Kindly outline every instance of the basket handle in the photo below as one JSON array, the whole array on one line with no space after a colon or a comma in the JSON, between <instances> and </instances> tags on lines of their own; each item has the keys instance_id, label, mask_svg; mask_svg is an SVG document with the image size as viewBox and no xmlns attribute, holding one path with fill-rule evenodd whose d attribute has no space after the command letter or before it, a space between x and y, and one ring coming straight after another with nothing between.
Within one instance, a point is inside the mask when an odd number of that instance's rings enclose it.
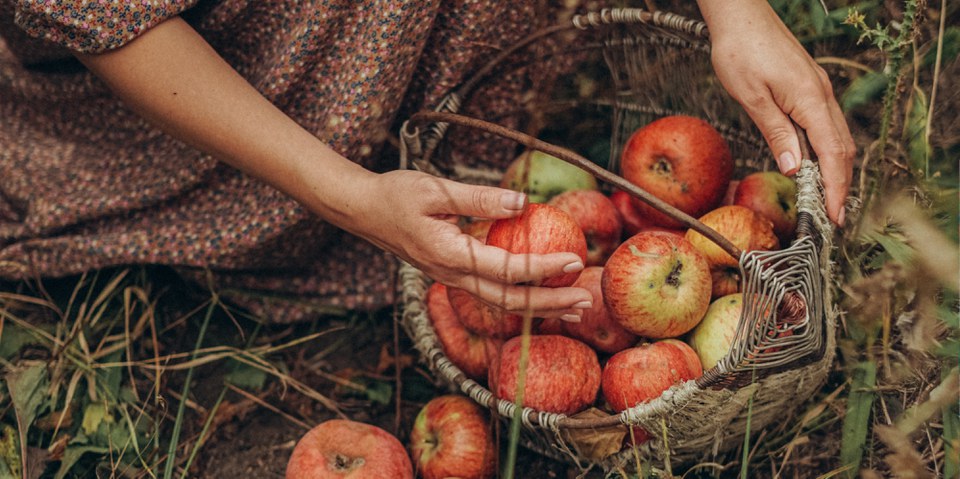
<instances>
[{"instance_id":1,"label":"basket handle","mask_svg":"<svg viewBox=\"0 0 960 479\"><path fill-rule=\"evenodd\" d=\"M660 199L625 179L599 166L571 150L551 144L521 132L482 120L450 112L422 111L411 116L410 123L425 122L451 123L480 130L513 140L530 148L542 151L561 159L590 173L596 177L627 192L687 227L705 236L735 258L741 258L742 251L719 233L691 216Z\"/></svg>"}]
</instances>

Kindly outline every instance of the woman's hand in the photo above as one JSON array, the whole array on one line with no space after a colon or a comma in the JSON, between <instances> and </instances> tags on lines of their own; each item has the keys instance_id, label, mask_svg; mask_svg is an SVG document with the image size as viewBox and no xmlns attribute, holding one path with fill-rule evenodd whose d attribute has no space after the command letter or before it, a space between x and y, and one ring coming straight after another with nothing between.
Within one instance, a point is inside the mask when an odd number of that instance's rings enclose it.
<instances>
[{"instance_id":1,"label":"woman's hand","mask_svg":"<svg viewBox=\"0 0 960 479\"><path fill-rule=\"evenodd\" d=\"M462 233L455 221L461 216L497 219L516 216L522 211L526 200L523 194L499 188L467 185L412 171L394 171L375 176L367 186L366 201L363 209L353 216L346 228L412 264L434 279L450 286L467 290L489 303L516 313L531 311L538 317L560 317L574 321L592 302L592 295L583 288L550 288L523 286L519 284L584 269L584 264L576 253L534 254L512 254L501 248L486 245L469 235Z\"/></svg>"},{"instance_id":2,"label":"woman's hand","mask_svg":"<svg viewBox=\"0 0 960 479\"><path fill-rule=\"evenodd\" d=\"M797 171L801 157L799 141L791 119L804 129L819 160L825 191L825 200L828 216L836 223L842 225L844 220L844 204L852 177L852 164L856 149L843 114L835 99L830 81L824 70L814 61L779 18L765 0L732 1L726 0L698 0L700 8L711 34L712 62L719 79L727 90L743 107L757 125L773 152L783 173L791 175Z\"/></svg>"}]
</instances>

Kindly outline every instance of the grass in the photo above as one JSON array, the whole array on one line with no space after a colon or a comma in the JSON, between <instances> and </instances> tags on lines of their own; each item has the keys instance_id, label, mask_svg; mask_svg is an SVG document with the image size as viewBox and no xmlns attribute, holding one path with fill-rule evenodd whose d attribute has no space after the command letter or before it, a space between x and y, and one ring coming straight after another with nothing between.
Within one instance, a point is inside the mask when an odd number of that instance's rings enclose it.
<instances>
[{"instance_id":1,"label":"grass","mask_svg":"<svg viewBox=\"0 0 960 479\"><path fill-rule=\"evenodd\" d=\"M739 450L686 470L658 465L662 477L960 477L960 424L957 407L958 311L957 163L960 127L955 119L960 97L940 80L956 73L960 31L945 21L958 8L943 2L830 2L826 13L818 0L778 0L771 3L836 80L843 104L863 154L859 163L856 194L836 257L841 311L840 356L824 389L776 424L746 438ZM259 414L280 418L294 436L321 418L340 416L390 418L389 428L402 437L410 411L437 392L385 316L338 316L326 324L269 327L229 306L211 289L185 285L163 268L133 267L93 272L73 278L1 284L0 295L0 477L193 477L212 461L204 455L224 442L241 440L229 427ZM564 470L559 465L543 463L511 445L505 475L523 477L522 471ZM381 353L382 360L369 367L344 363L361 343ZM281 457L291 444L281 443Z\"/></svg>"}]
</instances>

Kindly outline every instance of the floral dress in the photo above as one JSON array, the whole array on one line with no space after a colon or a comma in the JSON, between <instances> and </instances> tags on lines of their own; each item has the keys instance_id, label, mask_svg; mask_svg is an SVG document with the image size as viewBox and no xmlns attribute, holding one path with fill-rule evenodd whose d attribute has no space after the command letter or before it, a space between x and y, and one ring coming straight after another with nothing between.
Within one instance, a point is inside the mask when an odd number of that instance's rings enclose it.
<instances>
[{"instance_id":1,"label":"floral dress","mask_svg":"<svg viewBox=\"0 0 960 479\"><path fill-rule=\"evenodd\" d=\"M324 222L282 193L165 134L133 113L71 55L71 51L102 52L120 47L169 17L181 15L250 83L297 122L346 157L376 172L398 167L396 156L388 145L403 118L420 109L432 107L500 49L567 13L542 1L397 0L258 1L137 0L0 0L0 279L64 276L101 268L137 264L164 264L190 278L229 292L231 298L270 321L286 322L304 319L331 308L372 310L393 302L396 260L372 245ZM485 84L466 112L479 113L515 109L520 93L547 80L549 71L537 70ZM507 161L515 150L500 146L498 151L465 161Z\"/></svg>"}]
</instances>

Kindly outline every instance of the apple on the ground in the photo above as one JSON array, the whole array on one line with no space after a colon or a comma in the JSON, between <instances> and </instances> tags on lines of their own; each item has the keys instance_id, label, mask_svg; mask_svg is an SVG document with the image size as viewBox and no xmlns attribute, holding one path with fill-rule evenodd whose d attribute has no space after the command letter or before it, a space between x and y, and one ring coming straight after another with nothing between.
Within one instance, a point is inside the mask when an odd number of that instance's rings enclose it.
<instances>
[{"instance_id":1,"label":"apple on the ground","mask_svg":"<svg viewBox=\"0 0 960 479\"><path fill-rule=\"evenodd\" d=\"M797 220L797 187L794 180L776 171L751 173L739 183L734 195L733 204L743 206L750 209L773 222L774 230L779 239L781 245L788 245L795 235Z\"/></svg>"},{"instance_id":2,"label":"apple on the ground","mask_svg":"<svg viewBox=\"0 0 960 479\"><path fill-rule=\"evenodd\" d=\"M603 265L606 260L621 242L623 229L621 217L612 201L598 190L570 190L555 196L547 203L569 213L581 228L585 236L588 248L586 265L591 266Z\"/></svg>"},{"instance_id":3,"label":"apple on the ground","mask_svg":"<svg viewBox=\"0 0 960 479\"><path fill-rule=\"evenodd\" d=\"M589 172L546 153L536 150L527 150L511 162L507 168L500 182L501 187L523 192L528 195L529 203L544 203L554 196L565 191L584 189L596 190L598 186L597 181Z\"/></svg>"},{"instance_id":4,"label":"apple on the ground","mask_svg":"<svg viewBox=\"0 0 960 479\"><path fill-rule=\"evenodd\" d=\"M461 369L469 377L477 381L486 381L488 374L489 364L503 340L482 336L472 332L463 326L449 302L446 286L436 281L429 288L426 296L428 316L443 350L448 359Z\"/></svg>"},{"instance_id":5,"label":"apple on the ground","mask_svg":"<svg viewBox=\"0 0 960 479\"><path fill-rule=\"evenodd\" d=\"M497 454L491 424L486 411L468 397L456 395L443 395L430 400L418 413L410 436L411 454L416 470L423 479L441 479L454 477L464 479L486 479L494 477Z\"/></svg>"},{"instance_id":6,"label":"apple on the ground","mask_svg":"<svg viewBox=\"0 0 960 479\"><path fill-rule=\"evenodd\" d=\"M709 305L712 286L709 268L705 259L686 239L674 234L662 232L641 232L626 240L607 261L602 274L602 295L612 318L630 332L648 338L662 338L675 337L690 331L701 320Z\"/></svg>"},{"instance_id":7,"label":"apple on the ground","mask_svg":"<svg viewBox=\"0 0 960 479\"><path fill-rule=\"evenodd\" d=\"M499 247L516 254L544 254L562 252L571 252L577 254L586 265L587 245L585 235L574 218L559 208L546 204L528 204L520 215L514 217L495 220L487 234L486 244ZM581 272L567 273L532 283L534 286L555 287L571 286Z\"/></svg>"},{"instance_id":8,"label":"apple on the ground","mask_svg":"<svg viewBox=\"0 0 960 479\"><path fill-rule=\"evenodd\" d=\"M607 353L614 353L636 344L639 338L612 319L604 302L601 285L603 267L593 266L584 269L574 285L589 290L593 296L592 307L583 311L580 322L562 322L562 327L566 335L582 341L599 351Z\"/></svg>"},{"instance_id":9,"label":"apple on the ground","mask_svg":"<svg viewBox=\"0 0 960 479\"><path fill-rule=\"evenodd\" d=\"M343 419L332 419L319 424L302 436L296 445L288 461L285 474L286 479L343 479L347 478L362 479L384 478L413 479L413 468L405 447L397 438L381 428L369 424Z\"/></svg>"},{"instance_id":10,"label":"apple on the ground","mask_svg":"<svg viewBox=\"0 0 960 479\"><path fill-rule=\"evenodd\" d=\"M729 147L724 139L715 128L702 119L683 115L675 115L661 118L639 128L630 136L623 149L621 161L622 176L667 203L694 217L699 217L720 204L732 178L734 165ZM680 227L679 223L638 199L633 200L643 217L658 225L675 228Z\"/></svg>"},{"instance_id":11,"label":"apple on the ground","mask_svg":"<svg viewBox=\"0 0 960 479\"><path fill-rule=\"evenodd\" d=\"M594 402L599 391L601 368L595 351L580 341L561 335L529 336L528 362L525 373L522 405L540 411L571 415L584 409ZM505 342L498 357L491 366L488 384L496 397L516 403L520 372L520 358L523 336L517 336Z\"/></svg>"}]
</instances>

